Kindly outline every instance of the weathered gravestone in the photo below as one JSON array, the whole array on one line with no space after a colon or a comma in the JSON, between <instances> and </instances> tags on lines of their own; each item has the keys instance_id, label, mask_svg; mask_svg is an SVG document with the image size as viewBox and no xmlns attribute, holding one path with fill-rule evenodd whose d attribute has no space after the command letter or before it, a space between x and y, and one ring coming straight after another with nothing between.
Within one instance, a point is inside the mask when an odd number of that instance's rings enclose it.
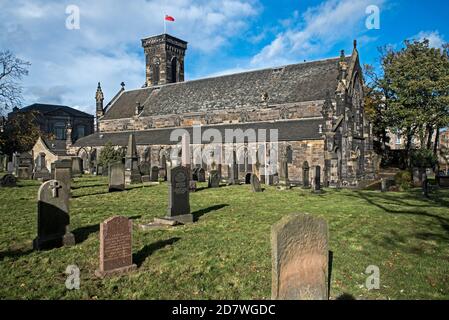
<instances>
[{"instance_id":1,"label":"weathered gravestone","mask_svg":"<svg viewBox=\"0 0 449 320\"><path fill-rule=\"evenodd\" d=\"M79 177L82 175L83 167L83 162L82 158L78 157L72 157L71 162L72 160L72 177Z\"/></svg>"},{"instance_id":2,"label":"weathered gravestone","mask_svg":"<svg viewBox=\"0 0 449 320\"><path fill-rule=\"evenodd\" d=\"M103 174L103 166L101 165L97 165L96 171L96 175L98 176L102 176Z\"/></svg>"},{"instance_id":3,"label":"weathered gravestone","mask_svg":"<svg viewBox=\"0 0 449 320\"><path fill-rule=\"evenodd\" d=\"M151 182L157 182L159 178L159 167L155 166L153 166L151 170L151 174L150 179Z\"/></svg>"},{"instance_id":4,"label":"weathered gravestone","mask_svg":"<svg viewBox=\"0 0 449 320\"><path fill-rule=\"evenodd\" d=\"M10 174L5 174L0 180L0 187L7 187L5 188L12 187L16 187L17 181L16 177L14 175Z\"/></svg>"},{"instance_id":5,"label":"weathered gravestone","mask_svg":"<svg viewBox=\"0 0 449 320\"><path fill-rule=\"evenodd\" d=\"M117 216L108 219L100 224L100 263L99 268L95 272L95 276L102 278L109 275L116 274L125 273L136 269L137 267L132 261L132 221L125 217Z\"/></svg>"},{"instance_id":6,"label":"weathered gravestone","mask_svg":"<svg viewBox=\"0 0 449 320\"><path fill-rule=\"evenodd\" d=\"M169 186L169 195L168 214L167 218L173 220L183 223L193 222L193 216L190 212L189 192L190 186L190 179L189 172L188 168L182 166L178 166L171 169L170 175Z\"/></svg>"},{"instance_id":7,"label":"weathered gravestone","mask_svg":"<svg viewBox=\"0 0 449 320\"><path fill-rule=\"evenodd\" d=\"M303 178L302 176L303 182L303 188L306 189L310 188L309 176L309 172L310 168L307 161L306 160L303 164L302 170L303 172Z\"/></svg>"},{"instance_id":8,"label":"weathered gravestone","mask_svg":"<svg viewBox=\"0 0 449 320\"><path fill-rule=\"evenodd\" d=\"M218 188L220 185L220 180L221 178L219 172L216 170L212 170L209 175L208 186L210 188Z\"/></svg>"},{"instance_id":9,"label":"weathered gravestone","mask_svg":"<svg viewBox=\"0 0 449 320\"><path fill-rule=\"evenodd\" d=\"M252 173L247 173L245 176L245 184L250 184L251 182L251 177Z\"/></svg>"},{"instance_id":10,"label":"weathered gravestone","mask_svg":"<svg viewBox=\"0 0 449 320\"><path fill-rule=\"evenodd\" d=\"M150 180L151 170L151 164L148 162L142 162L139 166L140 173L142 177L145 176L149 177L148 178L148 180Z\"/></svg>"},{"instance_id":11,"label":"weathered gravestone","mask_svg":"<svg viewBox=\"0 0 449 320\"><path fill-rule=\"evenodd\" d=\"M272 227L271 232L272 256L272 300L328 300L328 261L329 257L328 244L328 227L327 222L323 219L304 214L293 214L284 217Z\"/></svg>"},{"instance_id":12,"label":"weathered gravestone","mask_svg":"<svg viewBox=\"0 0 449 320\"><path fill-rule=\"evenodd\" d=\"M129 137L127 150L125 158L125 184L136 184L142 182L141 174L138 167L138 159L136 142L134 134L130 134Z\"/></svg>"},{"instance_id":13,"label":"weathered gravestone","mask_svg":"<svg viewBox=\"0 0 449 320\"><path fill-rule=\"evenodd\" d=\"M72 168L72 164L71 160L67 159L62 159L64 160L58 160L53 163L54 170L54 174L53 179L60 181L65 189L65 192L69 195L67 196L71 197L71 186L72 174L71 172Z\"/></svg>"},{"instance_id":14,"label":"weathered gravestone","mask_svg":"<svg viewBox=\"0 0 449 320\"><path fill-rule=\"evenodd\" d=\"M46 157L45 153L40 153L37 158L36 162L35 171L34 169L33 179L38 180L47 181L51 179L51 175L46 165Z\"/></svg>"},{"instance_id":15,"label":"weathered gravestone","mask_svg":"<svg viewBox=\"0 0 449 320\"><path fill-rule=\"evenodd\" d=\"M109 192L122 191L126 190L125 189L125 173L124 164L121 162L116 162L118 163L113 163L109 165Z\"/></svg>"},{"instance_id":16,"label":"weathered gravestone","mask_svg":"<svg viewBox=\"0 0 449 320\"><path fill-rule=\"evenodd\" d=\"M253 192L262 192L262 190L260 182L258 178L255 174L252 174L250 178L251 186L251 188Z\"/></svg>"},{"instance_id":17,"label":"weathered gravestone","mask_svg":"<svg viewBox=\"0 0 449 320\"><path fill-rule=\"evenodd\" d=\"M205 171L203 168L199 168L198 173L197 171L198 178L197 182L206 182L206 178Z\"/></svg>"},{"instance_id":18,"label":"weathered gravestone","mask_svg":"<svg viewBox=\"0 0 449 320\"><path fill-rule=\"evenodd\" d=\"M381 180L381 192L383 193L388 191L388 189L387 180L383 178Z\"/></svg>"},{"instance_id":19,"label":"weathered gravestone","mask_svg":"<svg viewBox=\"0 0 449 320\"><path fill-rule=\"evenodd\" d=\"M33 242L33 248L36 250L48 249L57 247L75 245L75 239L73 234L69 230L70 219L69 214L69 198L64 185L60 181L54 180L50 180L41 185L38 192L38 208L37 227L38 233L37 237Z\"/></svg>"},{"instance_id":20,"label":"weathered gravestone","mask_svg":"<svg viewBox=\"0 0 449 320\"><path fill-rule=\"evenodd\" d=\"M315 169L314 186L313 192L316 193L320 193L322 192L321 187L321 168L320 166L316 166Z\"/></svg>"},{"instance_id":21,"label":"weathered gravestone","mask_svg":"<svg viewBox=\"0 0 449 320\"><path fill-rule=\"evenodd\" d=\"M25 152L21 154L20 154L17 160L18 162L17 173L17 177L20 179L25 180L29 180L32 178L33 160L33 159L30 153Z\"/></svg>"},{"instance_id":22,"label":"weathered gravestone","mask_svg":"<svg viewBox=\"0 0 449 320\"><path fill-rule=\"evenodd\" d=\"M427 198L428 196L429 198L428 189L428 178L426 173L422 174L422 190L423 196Z\"/></svg>"},{"instance_id":23,"label":"weathered gravestone","mask_svg":"<svg viewBox=\"0 0 449 320\"><path fill-rule=\"evenodd\" d=\"M13 162L8 162L7 165L7 172L12 174L14 171L14 167Z\"/></svg>"}]
</instances>

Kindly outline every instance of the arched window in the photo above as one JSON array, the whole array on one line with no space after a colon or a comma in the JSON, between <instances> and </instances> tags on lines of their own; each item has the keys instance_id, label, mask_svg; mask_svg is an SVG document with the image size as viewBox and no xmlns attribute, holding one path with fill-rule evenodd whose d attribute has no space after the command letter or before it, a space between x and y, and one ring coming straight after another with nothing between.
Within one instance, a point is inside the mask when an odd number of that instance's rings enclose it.
<instances>
[{"instance_id":1,"label":"arched window","mask_svg":"<svg viewBox=\"0 0 449 320\"><path fill-rule=\"evenodd\" d=\"M153 85L157 85L159 83L160 77L160 71L159 64L153 64L152 69L152 75Z\"/></svg>"},{"instance_id":2,"label":"arched window","mask_svg":"<svg viewBox=\"0 0 449 320\"><path fill-rule=\"evenodd\" d=\"M171 61L171 79L173 83L176 82L178 82L178 66L177 59L178 58L174 57L173 58Z\"/></svg>"}]
</instances>

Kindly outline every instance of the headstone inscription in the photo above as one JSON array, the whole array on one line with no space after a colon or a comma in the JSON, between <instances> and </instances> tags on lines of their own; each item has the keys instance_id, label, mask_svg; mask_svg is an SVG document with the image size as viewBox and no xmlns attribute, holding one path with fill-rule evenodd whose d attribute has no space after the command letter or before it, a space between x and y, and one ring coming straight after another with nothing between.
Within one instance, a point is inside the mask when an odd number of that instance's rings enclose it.
<instances>
[{"instance_id":1,"label":"headstone inscription","mask_svg":"<svg viewBox=\"0 0 449 320\"><path fill-rule=\"evenodd\" d=\"M293 214L284 217L272 227L271 232L272 256L272 300L328 300L328 262L329 258L328 243L328 227L327 222L323 219L304 214Z\"/></svg>"},{"instance_id":2,"label":"headstone inscription","mask_svg":"<svg viewBox=\"0 0 449 320\"><path fill-rule=\"evenodd\" d=\"M95 276L102 278L109 275L125 273L136 269L137 267L132 261L132 221L125 217L120 216L116 216L106 220L100 224L100 255L99 259L100 263L99 269L95 271Z\"/></svg>"},{"instance_id":3,"label":"headstone inscription","mask_svg":"<svg viewBox=\"0 0 449 320\"><path fill-rule=\"evenodd\" d=\"M38 192L38 205L37 228L38 232L37 237L33 242L33 248L36 250L48 249L63 246L61 245L68 246L75 245L75 240L74 236L69 229L70 222L69 209L69 199L66 188L62 182L55 180L50 180L41 185Z\"/></svg>"}]
</instances>

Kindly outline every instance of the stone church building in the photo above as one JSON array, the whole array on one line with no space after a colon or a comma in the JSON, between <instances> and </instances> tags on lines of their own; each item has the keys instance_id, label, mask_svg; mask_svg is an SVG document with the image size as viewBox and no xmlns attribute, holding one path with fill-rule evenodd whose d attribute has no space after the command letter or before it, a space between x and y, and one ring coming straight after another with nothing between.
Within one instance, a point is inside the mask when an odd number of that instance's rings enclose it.
<instances>
[{"instance_id":1,"label":"stone church building","mask_svg":"<svg viewBox=\"0 0 449 320\"><path fill-rule=\"evenodd\" d=\"M167 34L163 34L141 40L146 59L146 81L142 88L126 90L124 84L112 100L105 105L103 93L99 83L96 95L96 133L80 139L72 146L70 152L83 158L88 165L94 167L98 156L107 142L118 148L126 147L130 133L135 135L140 162L146 162L158 167L163 171L176 164L171 152L181 140L171 141L170 136L174 129L186 129L192 139L194 126L201 126L202 131L213 129L225 136L225 131L230 129L245 132L252 130L258 133L264 130L278 130L277 140L246 137L243 141L231 141L233 153L230 160L216 159L208 163L201 159L192 159L192 166L205 168L206 172L216 168L224 180L233 175L243 182L248 173L256 174L267 184L283 181L299 185L313 181L316 166L320 167L322 184L328 186L354 187L375 177L374 154L372 146L372 129L364 114L363 101L363 79L356 42L352 54L347 57L342 50L339 57L317 61L190 81L184 81L184 60L188 43ZM274 144L277 148L277 172L267 173L265 162L258 160L262 152L267 158ZM195 151L207 149L210 140L195 145L191 139L191 154L195 157ZM251 152L256 147L257 160L249 159ZM210 157L223 157L221 153L211 152Z\"/></svg>"}]
</instances>

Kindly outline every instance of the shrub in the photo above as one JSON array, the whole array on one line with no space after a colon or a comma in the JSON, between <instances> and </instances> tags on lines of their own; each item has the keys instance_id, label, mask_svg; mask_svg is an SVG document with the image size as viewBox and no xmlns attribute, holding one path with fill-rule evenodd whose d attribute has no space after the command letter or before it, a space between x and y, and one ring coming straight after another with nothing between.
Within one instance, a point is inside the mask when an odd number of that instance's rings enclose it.
<instances>
[{"instance_id":1,"label":"shrub","mask_svg":"<svg viewBox=\"0 0 449 320\"><path fill-rule=\"evenodd\" d=\"M434 167L437 164L438 160L437 158L432 151L433 150L421 149L416 149L418 150L414 150L411 154L411 163L413 167L430 168Z\"/></svg>"},{"instance_id":2,"label":"shrub","mask_svg":"<svg viewBox=\"0 0 449 320\"><path fill-rule=\"evenodd\" d=\"M401 191L405 191L411 188L412 186L412 176L410 172L408 171L400 171L402 172L398 172L395 176L395 182L396 186L398 186Z\"/></svg>"},{"instance_id":3,"label":"shrub","mask_svg":"<svg viewBox=\"0 0 449 320\"><path fill-rule=\"evenodd\" d=\"M110 142L108 142L101 151L99 158L98 164L104 167L108 167L109 164L122 161L122 160L124 156L124 149L120 147L117 151L115 149Z\"/></svg>"}]
</instances>

